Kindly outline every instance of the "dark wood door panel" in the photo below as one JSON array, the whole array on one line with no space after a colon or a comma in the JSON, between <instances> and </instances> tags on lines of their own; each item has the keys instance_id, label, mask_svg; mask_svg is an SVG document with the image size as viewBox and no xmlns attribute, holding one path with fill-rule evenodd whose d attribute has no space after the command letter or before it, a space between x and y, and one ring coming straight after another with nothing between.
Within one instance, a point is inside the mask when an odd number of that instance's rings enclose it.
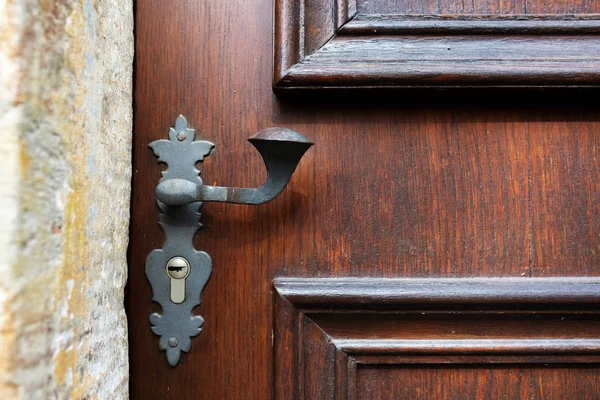
<instances>
[{"instance_id":1,"label":"dark wood door panel","mask_svg":"<svg viewBox=\"0 0 600 400\"><path fill-rule=\"evenodd\" d=\"M443 400L466 399L503 399L508 400L517 399L540 400L595 399L600 391L600 386L597 378L600 371L600 366L582 366L572 367L558 366L546 367L538 365L496 365L492 366L470 365L458 365L450 366L441 364L424 368L423 366L394 366L368 365L357 367L356 388L356 400Z\"/></svg>"},{"instance_id":2,"label":"dark wood door panel","mask_svg":"<svg viewBox=\"0 0 600 400\"><path fill-rule=\"evenodd\" d=\"M515 14L575 14L596 13L600 12L600 6L597 2L586 0L516 0L512 1L496 0L474 1L439 0L357 0L357 9L359 13L366 14L496 14L500 15Z\"/></svg>"},{"instance_id":3,"label":"dark wood door panel","mask_svg":"<svg viewBox=\"0 0 600 400\"><path fill-rule=\"evenodd\" d=\"M274 373L294 371L273 369L274 321L272 279L282 276L316 278L345 277L525 277L596 276L600 273L600 156L600 117L594 103L571 105L572 98L559 99L556 103L484 98L478 103L450 99L432 104L429 97L391 94L321 98L319 94L308 101L279 98L272 92L273 60L273 3L269 0L210 2L143 0L136 4L136 38L134 172L127 297L131 358L131 397L135 399L269 399L277 389ZM164 242L152 193L161 173L147 143L164 138L177 115L184 114L199 136L217 144L217 151L203 163L202 176L205 183L232 186L258 186L264 178L263 164L245 138L264 128L276 125L296 130L317 142L304 158L286 191L274 202L257 207L206 203L201 210L203 227L196 239L196 248L209 252L215 267L198 311L205 319L203 330L177 368L170 368L150 328L148 316L157 309L144 273L145 256ZM419 329L403 331L407 338L438 334L438 328L471 338L486 332L501 338L523 338L534 333L518 318L477 320L464 315L453 324L453 317L409 320ZM567 363L552 369L518 365L510 355L503 356L511 375L529 367L536 380L554 381L555 393L581 393L589 377L571 361L560 358L551 361ZM534 325L552 339L596 339L597 323L571 310L565 315L536 316ZM322 330L348 329L338 319L313 315L306 334L315 338L310 357L332 351L319 340ZM401 339L402 319L378 320L369 326L367 312L359 326L381 338ZM470 370L463 369L450 379L469 380ZM421 365L423 378L431 368ZM588 363L597 355L587 353Z\"/></svg>"},{"instance_id":4,"label":"dark wood door panel","mask_svg":"<svg viewBox=\"0 0 600 400\"><path fill-rule=\"evenodd\" d=\"M472 276L476 275L515 276L596 275L600 263L599 240L600 220L591 216L599 215L600 188L594 183L600 174L600 161L596 154L600 146L599 123L595 115L549 108L519 112L500 112L468 106L470 111L454 109L420 111L409 108L383 107L379 110L330 108L326 111L310 110L319 122L314 127L290 118L291 123L319 142L310 156L315 180L299 171L297 187L308 187L306 203L294 199L298 211L281 228L291 237L280 244L290 249L284 255L286 268L278 268L277 273L311 277L317 272L325 276ZM309 212L317 226L303 218ZM554 118L540 118L540 113L552 114ZM337 152L345 156L331 158Z\"/></svg>"},{"instance_id":5,"label":"dark wood door panel","mask_svg":"<svg viewBox=\"0 0 600 400\"><path fill-rule=\"evenodd\" d=\"M502 2L508 7L443 7L447 2L428 2L435 11L413 11L412 2L358 2L354 0L276 0L275 5L275 20L274 87L281 91L311 88L333 90L353 88L386 89L421 88L553 88L596 88L600 83L600 61L597 56L600 43L600 15L597 6L579 1L553 2L548 8L536 7L545 2L534 2L530 8L527 2ZM463 2L448 2L455 5Z\"/></svg>"},{"instance_id":6,"label":"dark wood door panel","mask_svg":"<svg viewBox=\"0 0 600 400\"><path fill-rule=\"evenodd\" d=\"M567 132L571 123L553 120L542 123L529 139L531 152L530 177L532 183L530 193L532 238L531 249L532 276L588 275L588 271L599 271L600 255L600 187L596 177L600 177L600 166L598 154L600 147L600 125L594 127L581 125L574 131ZM561 154L560 161L556 162L557 154Z\"/></svg>"},{"instance_id":7,"label":"dark wood door panel","mask_svg":"<svg viewBox=\"0 0 600 400\"><path fill-rule=\"evenodd\" d=\"M277 399L471 399L498 398L517 399L576 398L591 399L599 388L594 379L600 368L600 310L598 306L600 281L596 278L556 279L437 279L405 280L349 279L283 279L276 280L274 365L275 373L275 394ZM553 386L562 388L552 393Z\"/></svg>"}]
</instances>

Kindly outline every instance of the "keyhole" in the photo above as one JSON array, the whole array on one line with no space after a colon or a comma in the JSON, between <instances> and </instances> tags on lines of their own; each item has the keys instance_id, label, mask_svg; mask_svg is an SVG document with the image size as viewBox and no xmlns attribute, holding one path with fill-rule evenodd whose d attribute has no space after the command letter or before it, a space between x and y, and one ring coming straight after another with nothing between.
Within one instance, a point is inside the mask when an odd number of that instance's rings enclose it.
<instances>
[{"instance_id":1,"label":"keyhole","mask_svg":"<svg viewBox=\"0 0 600 400\"><path fill-rule=\"evenodd\" d=\"M170 298L173 303L180 304L185 300L185 281L190 272L190 264L184 257L173 257L168 262L166 266L166 272L170 279Z\"/></svg>"}]
</instances>

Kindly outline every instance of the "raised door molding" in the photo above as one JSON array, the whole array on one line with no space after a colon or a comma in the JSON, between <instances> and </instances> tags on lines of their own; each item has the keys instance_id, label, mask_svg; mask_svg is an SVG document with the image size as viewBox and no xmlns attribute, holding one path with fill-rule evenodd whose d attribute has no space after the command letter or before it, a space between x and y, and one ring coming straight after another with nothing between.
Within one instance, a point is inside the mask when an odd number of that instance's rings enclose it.
<instances>
[{"instance_id":1,"label":"raised door molding","mask_svg":"<svg viewBox=\"0 0 600 400\"><path fill-rule=\"evenodd\" d=\"M403 367L428 369L437 365L480 368L504 365L509 369L524 365L536 367L583 368L600 363L600 279L592 278L392 279L305 279L286 278L275 280L274 349L275 399L355 399L359 396L357 386L357 371L362 367L385 369Z\"/></svg>"},{"instance_id":2,"label":"raised door molding","mask_svg":"<svg viewBox=\"0 0 600 400\"><path fill-rule=\"evenodd\" d=\"M545 88L550 87L597 87L600 83L600 14L558 15L357 15L356 0L275 0L274 72L274 89L394 88L507 87Z\"/></svg>"}]
</instances>

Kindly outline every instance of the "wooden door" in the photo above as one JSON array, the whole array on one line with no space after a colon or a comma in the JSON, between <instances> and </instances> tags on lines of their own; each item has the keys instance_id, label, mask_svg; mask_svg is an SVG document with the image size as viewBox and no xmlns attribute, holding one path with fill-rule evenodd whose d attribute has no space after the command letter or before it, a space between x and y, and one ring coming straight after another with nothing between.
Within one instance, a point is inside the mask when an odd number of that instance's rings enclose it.
<instances>
[{"instance_id":1,"label":"wooden door","mask_svg":"<svg viewBox=\"0 0 600 400\"><path fill-rule=\"evenodd\" d=\"M600 116L595 88L600 81L599 2L581 0L499 1L269 0L240 1L140 0L136 6L134 167L129 278L126 297L129 326L132 399L595 399L600 397L600 290ZM257 207L207 202L202 208L203 229L196 235L195 246L213 256L213 273L197 310L206 322L177 367L170 368L147 319L158 309L143 271L146 255L163 244L153 193L161 172L147 143L164 138L178 115L183 113L200 138L216 143L216 152L201 165L204 183L226 186L259 186L264 178L263 162L245 139L264 128L278 126L297 130L317 143L306 154L286 190L274 201Z\"/></svg>"}]
</instances>

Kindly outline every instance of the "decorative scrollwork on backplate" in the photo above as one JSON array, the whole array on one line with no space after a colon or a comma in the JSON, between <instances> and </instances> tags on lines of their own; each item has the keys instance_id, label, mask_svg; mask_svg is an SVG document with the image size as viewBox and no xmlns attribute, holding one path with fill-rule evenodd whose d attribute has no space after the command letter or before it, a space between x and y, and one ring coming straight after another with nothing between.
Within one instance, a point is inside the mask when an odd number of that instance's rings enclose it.
<instances>
[{"instance_id":1,"label":"decorative scrollwork on backplate","mask_svg":"<svg viewBox=\"0 0 600 400\"><path fill-rule=\"evenodd\" d=\"M162 306L162 314L154 313L150 317L153 332L160 337L159 346L161 350L165 350L169 364L174 367L179 363L181 352L188 352L191 347L191 337L197 336L201 332L204 321L202 317L193 315L191 310L201 302L201 294L212 273L212 260L206 252L195 250L193 246L194 236L201 227L199 211L203 202L196 202L180 206L169 206L158 201L160 225L166 236L166 242L162 249L154 249L146 258L146 275L152 287L154 301ZM189 128L186 119L181 115L177 118L175 128L170 128L168 140L158 140L148 144L160 162L164 162L168 167L162 174L161 182L173 178L183 179L201 185L200 171L196 167L196 163L211 153L215 145L207 141L195 141L195 131ZM190 273L185 279L185 300L178 304L171 301L170 294L171 278L167 275L165 267L172 257L184 257L190 264Z\"/></svg>"}]
</instances>

